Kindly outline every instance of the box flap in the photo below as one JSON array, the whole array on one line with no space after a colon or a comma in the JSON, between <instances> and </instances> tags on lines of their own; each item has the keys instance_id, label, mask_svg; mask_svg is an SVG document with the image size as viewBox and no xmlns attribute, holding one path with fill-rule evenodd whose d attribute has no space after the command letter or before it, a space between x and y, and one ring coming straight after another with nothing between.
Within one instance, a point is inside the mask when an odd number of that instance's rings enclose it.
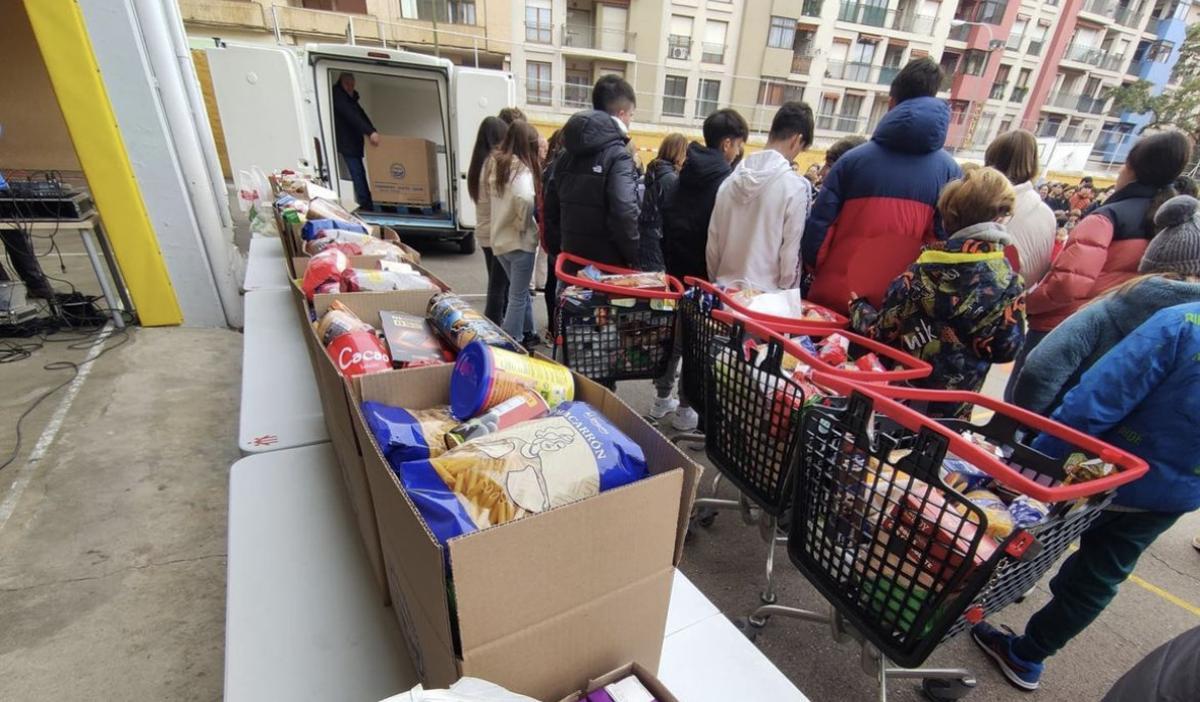
<instances>
[{"instance_id":1,"label":"box flap","mask_svg":"<svg viewBox=\"0 0 1200 702\"><path fill-rule=\"evenodd\" d=\"M511 690L541 700L557 700L572 692L598 671L607 671L633 660L650 669L657 669L661 655L666 612L674 569L668 568L572 609L554 618L516 630L484 647L464 652L461 673L490 680Z\"/></svg>"},{"instance_id":2,"label":"box flap","mask_svg":"<svg viewBox=\"0 0 1200 702\"><path fill-rule=\"evenodd\" d=\"M587 499L449 541L459 618L459 631L464 653L561 614L580 602L596 599L671 566L675 539L675 512L682 484L682 471L674 470Z\"/></svg>"}]
</instances>

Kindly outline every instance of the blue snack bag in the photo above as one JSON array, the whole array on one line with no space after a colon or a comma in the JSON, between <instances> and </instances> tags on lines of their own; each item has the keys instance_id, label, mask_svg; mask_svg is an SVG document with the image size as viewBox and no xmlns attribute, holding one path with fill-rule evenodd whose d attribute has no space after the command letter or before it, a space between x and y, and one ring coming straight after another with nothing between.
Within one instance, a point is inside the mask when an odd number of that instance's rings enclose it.
<instances>
[{"instance_id":1,"label":"blue snack bag","mask_svg":"<svg viewBox=\"0 0 1200 702\"><path fill-rule=\"evenodd\" d=\"M367 230L361 225L356 223L330 219L318 219L307 221L303 226L301 232L301 238L306 241L315 239L320 231L328 229L335 229L366 234Z\"/></svg>"},{"instance_id":2,"label":"blue snack bag","mask_svg":"<svg viewBox=\"0 0 1200 702\"><path fill-rule=\"evenodd\" d=\"M450 416L446 407L423 410L407 410L369 401L362 403L362 411L368 427L381 448L390 465L395 466L404 462L435 457L445 452L445 434L459 423Z\"/></svg>"},{"instance_id":3,"label":"blue snack bag","mask_svg":"<svg viewBox=\"0 0 1200 702\"><path fill-rule=\"evenodd\" d=\"M963 494L976 490L985 489L991 485L993 479L990 475L968 462L951 454L946 454L940 471L943 482L946 486Z\"/></svg>"},{"instance_id":4,"label":"blue snack bag","mask_svg":"<svg viewBox=\"0 0 1200 702\"><path fill-rule=\"evenodd\" d=\"M648 474L642 449L617 429L598 410L583 402L564 402L547 417L531 421L473 440L435 457L401 463L390 461L404 488L435 537L443 544L452 538L562 506L641 479Z\"/></svg>"}]
</instances>

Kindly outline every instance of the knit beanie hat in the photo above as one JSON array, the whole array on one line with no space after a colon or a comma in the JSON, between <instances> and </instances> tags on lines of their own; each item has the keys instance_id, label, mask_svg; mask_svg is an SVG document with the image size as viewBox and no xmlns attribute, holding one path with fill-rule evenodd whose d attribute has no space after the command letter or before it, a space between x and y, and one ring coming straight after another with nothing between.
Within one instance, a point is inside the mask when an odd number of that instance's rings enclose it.
<instances>
[{"instance_id":1,"label":"knit beanie hat","mask_svg":"<svg viewBox=\"0 0 1200 702\"><path fill-rule=\"evenodd\" d=\"M1183 275L1200 276L1200 201L1190 196L1180 195L1167 200L1158 210L1153 219L1158 232L1148 245L1138 269L1142 273L1177 273Z\"/></svg>"}]
</instances>

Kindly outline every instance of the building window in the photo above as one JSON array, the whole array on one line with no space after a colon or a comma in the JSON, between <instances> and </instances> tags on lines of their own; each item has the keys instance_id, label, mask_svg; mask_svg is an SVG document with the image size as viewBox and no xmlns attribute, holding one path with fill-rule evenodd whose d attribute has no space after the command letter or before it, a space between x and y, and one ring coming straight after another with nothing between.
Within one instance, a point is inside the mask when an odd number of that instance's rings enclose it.
<instances>
[{"instance_id":1,"label":"building window","mask_svg":"<svg viewBox=\"0 0 1200 702\"><path fill-rule=\"evenodd\" d=\"M695 116L698 118L704 118L713 112L717 110L720 88L720 80L700 79L698 86L698 92Z\"/></svg>"},{"instance_id":2,"label":"building window","mask_svg":"<svg viewBox=\"0 0 1200 702\"><path fill-rule=\"evenodd\" d=\"M864 101L864 96L851 94L846 94L842 103L841 112L835 128L837 131L848 132L855 132L859 131L858 127L859 117Z\"/></svg>"},{"instance_id":3,"label":"building window","mask_svg":"<svg viewBox=\"0 0 1200 702\"><path fill-rule=\"evenodd\" d=\"M685 112L687 78L682 76L667 76L664 89L663 108L663 114L671 116L683 116Z\"/></svg>"},{"instance_id":4,"label":"building window","mask_svg":"<svg viewBox=\"0 0 1200 702\"><path fill-rule=\"evenodd\" d=\"M1019 51L1025 33L1029 22L1028 18L1022 17L1018 17L1015 21L1006 44L1006 48Z\"/></svg>"},{"instance_id":5,"label":"building window","mask_svg":"<svg viewBox=\"0 0 1200 702\"><path fill-rule=\"evenodd\" d=\"M816 128L829 130L834 128L837 119L836 114L839 98L835 95L824 95L821 99L816 120Z\"/></svg>"},{"instance_id":6,"label":"building window","mask_svg":"<svg viewBox=\"0 0 1200 702\"><path fill-rule=\"evenodd\" d=\"M692 37L693 18L684 16L672 15L670 19L668 38L668 58L680 60L686 60L690 58L690 52Z\"/></svg>"},{"instance_id":7,"label":"building window","mask_svg":"<svg viewBox=\"0 0 1200 702\"><path fill-rule=\"evenodd\" d=\"M476 4L474 0L451 0L449 3L450 17L450 22L459 24L470 25L476 25Z\"/></svg>"},{"instance_id":8,"label":"building window","mask_svg":"<svg viewBox=\"0 0 1200 702\"><path fill-rule=\"evenodd\" d=\"M963 66L963 72L968 75L976 76L980 76L985 73L990 52L972 49L967 51L964 55Z\"/></svg>"},{"instance_id":9,"label":"building window","mask_svg":"<svg viewBox=\"0 0 1200 702\"><path fill-rule=\"evenodd\" d=\"M400 5L401 18L431 21L435 19L439 22L470 25L476 25L476 0L401 0ZM319 2L312 0L303 0L303 6L319 9L367 14L366 0L339 0Z\"/></svg>"},{"instance_id":10,"label":"building window","mask_svg":"<svg viewBox=\"0 0 1200 702\"><path fill-rule=\"evenodd\" d=\"M950 100L951 118L952 122L960 125L965 123L967 114L970 108L970 102L963 100Z\"/></svg>"},{"instance_id":11,"label":"building window","mask_svg":"<svg viewBox=\"0 0 1200 702\"><path fill-rule=\"evenodd\" d=\"M758 100L759 105L779 106L789 101L797 101L802 100L804 85L778 80L763 80L760 84Z\"/></svg>"},{"instance_id":12,"label":"building window","mask_svg":"<svg viewBox=\"0 0 1200 702\"><path fill-rule=\"evenodd\" d=\"M796 24L795 20L786 17L772 16L770 22L770 26L768 38L768 46L774 48L792 49L794 44Z\"/></svg>"},{"instance_id":13,"label":"building window","mask_svg":"<svg viewBox=\"0 0 1200 702\"><path fill-rule=\"evenodd\" d=\"M569 107L591 107L591 91L592 83L591 76L588 71L567 68L566 73L564 91L564 104Z\"/></svg>"},{"instance_id":14,"label":"building window","mask_svg":"<svg viewBox=\"0 0 1200 702\"><path fill-rule=\"evenodd\" d=\"M526 41L547 44L552 43L552 32L550 0L526 0L526 30L525 35Z\"/></svg>"},{"instance_id":15,"label":"building window","mask_svg":"<svg viewBox=\"0 0 1200 702\"><path fill-rule=\"evenodd\" d=\"M1161 40L1151 44L1146 53L1146 58L1151 61L1158 63L1167 63L1174 48L1174 42L1165 40Z\"/></svg>"},{"instance_id":16,"label":"building window","mask_svg":"<svg viewBox=\"0 0 1200 702\"><path fill-rule=\"evenodd\" d=\"M545 105L550 105L552 101L552 89L551 66L550 62L526 61L526 100L528 104Z\"/></svg>"},{"instance_id":17,"label":"building window","mask_svg":"<svg viewBox=\"0 0 1200 702\"><path fill-rule=\"evenodd\" d=\"M1027 55L1039 56L1043 49L1049 29L1049 25L1040 20L1026 50Z\"/></svg>"},{"instance_id":18,"label":"building window","mask_svg":"<svg viewBox=\"0 0 1200 702\"><path fill-rule=\"evenodd\" d=\"M1011 68L1010 66L1002 64L998 69L996 77L993 83L989 98L995 100L1002 99L1006 89Z\"/></svg>"},{"instance_id":19,"label":"building window","mask_svg":"<svg viewBox=\"0 0 1200 702\"><path fill-rule=\"evenodd\" d=\"M724 62L725 44L728 22L708 20L706 24L701 58L702 62L720 64Z\"/></svg>"}]
</instances>

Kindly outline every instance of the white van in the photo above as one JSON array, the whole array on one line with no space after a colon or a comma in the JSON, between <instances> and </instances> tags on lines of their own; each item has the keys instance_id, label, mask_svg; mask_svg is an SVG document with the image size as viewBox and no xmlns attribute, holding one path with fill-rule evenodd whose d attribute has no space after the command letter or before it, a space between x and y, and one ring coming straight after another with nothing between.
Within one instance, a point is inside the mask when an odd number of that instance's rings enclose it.
<instances>
[{"instance_id":1,"label":"white van","mask_svg":"<svg viewBox=\"0 0 1200 702\"><path fill-rule=\"evenodd\" d=\"M354 74L361 104L380 134L428 139L436 145L440 205L430 208L376 207L373 211L357 213L367 221L393 228L405 237L452 241L466 254L474 251L475 206L468 196L465 181L476 132L483 118L515 104L515 85L510 72L460 67L447 60L405 51L363 46L315 44L303 48L232 44L205 50L232 173L258 166L267 172L283 168L311 169L348 204L353 204L353 185L336 149L332 110L332 92L342 72Z\"/></svg>"}]
</instances>

